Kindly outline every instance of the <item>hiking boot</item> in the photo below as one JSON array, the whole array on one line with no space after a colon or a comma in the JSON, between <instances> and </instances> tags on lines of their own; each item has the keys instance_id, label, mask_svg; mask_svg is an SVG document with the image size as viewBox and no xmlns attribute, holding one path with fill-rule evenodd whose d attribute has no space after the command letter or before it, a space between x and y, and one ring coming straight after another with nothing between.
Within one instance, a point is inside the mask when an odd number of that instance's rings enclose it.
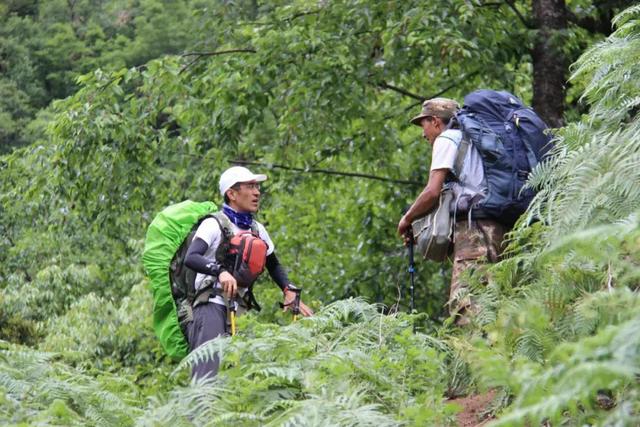
<instances>
[{"instance_id":1,"label":"hiking boot","mask_svg":"<svg viewBox=\"0 0 640 427\"><path fill-rule=\"evenodd\" d=\"M455 322L454 322L456 326L461 327L466 327L470 325L471 324L471 320L469 316L467 315L457 315L456 318Z\"/></svg>"},{"instance_id":2,"label":"hiking boot","mask_svg":"<svg viewBox=\"0 0 640 427\"><path fill-rule=\"evenodd\" d=\"M615 407L616 403L615 399L612 394L610 390L598 390L596 394L596 402L598 407L605 410L609 410Z\"/></svg>"},{"instance_id":3,"label":"hiking boot","mask_svg":"<svg viewBox=\"0 0 640 427\"><path fill-rule=\"evenodd\" d=\"M473 303L460 308L455 314L455 322L454 320L455 325L461 327L465 327L469 326L472 322L472 318L479 312L479 307Z\"/></svg>"}]
</instances>

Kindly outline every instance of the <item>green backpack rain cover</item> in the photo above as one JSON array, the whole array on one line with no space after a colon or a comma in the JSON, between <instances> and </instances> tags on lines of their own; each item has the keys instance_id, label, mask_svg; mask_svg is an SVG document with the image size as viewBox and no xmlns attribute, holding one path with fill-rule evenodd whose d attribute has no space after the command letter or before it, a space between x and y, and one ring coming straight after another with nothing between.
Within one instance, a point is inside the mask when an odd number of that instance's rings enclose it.
<instances>
[{"instance_id":1,"label":"green backpack rain cover","mask_svg":"<svg viewBox=\"0 0 640 427\"><path fill-rule=\"evenodd\" d=\"M176 304L174 300L170 278L170 264L177 251L194 226L203 217L217 211L217 206L212 202L196 202L188 200L169 206L157 214L149 226L147 231L142 259L144 268L150 281L154 299L153 312L153 327L166 353L174 359L180 360L188 354L188 345L179 323Z\"/></svg>"}]
</instances>

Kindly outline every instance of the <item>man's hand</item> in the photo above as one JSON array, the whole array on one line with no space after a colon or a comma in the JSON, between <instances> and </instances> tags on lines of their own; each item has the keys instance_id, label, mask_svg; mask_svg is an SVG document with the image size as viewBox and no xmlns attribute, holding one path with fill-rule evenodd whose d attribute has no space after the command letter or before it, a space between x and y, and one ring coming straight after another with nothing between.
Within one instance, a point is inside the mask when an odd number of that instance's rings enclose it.
<instances>
[{"instance_id":1,"label":"man's hand","mask_svg":"<svg viewBox=\"0 0 640 427\"><path fill-rule=\"evenodd\" d=\"M450 169L436 169L431 171L427 185L400 221L398 225L397 231L407 245L409 241L409 232L412 232L411 225L412 221L421 217L430 212L437 204L446 178Z\"/></svg>"},{"instance_id":2,"label":"man's hand","mask_svg":"<svg viewBox=\"0 0 640 427\"><path fill-rule=\"evenodd\" d=\"M224 271L219 274L218 279L219 282L222 286L225 294L227 298L231 298L236 295L237 289L237 281L228 271Z\"/></svg>"},{"instance_id":3,"label":"man's hand","mask_svg":"<svg viewBox=\"0 0 640 427\"><path fill-rule=\"evenodd\" d=\"M403 240L406 246L409 242L409 233L413 233L413 230L411 228L411 221L406 217L408 216L404 215L398 224L398 233Z\"/></svg>"},{"instance_id":4,"label":"man's hand","mask_svg":"<svg viewBox=\"0 0 640 427\"><path fill-rule=\"evenodd\" d=\"M284 312L292 308L297 294L296 292L290 290L286 290L284 296ZM299 306L299 310L302 315L306 317L313 316L314 312L300 300Z\"/></svg>"}]
</instances>

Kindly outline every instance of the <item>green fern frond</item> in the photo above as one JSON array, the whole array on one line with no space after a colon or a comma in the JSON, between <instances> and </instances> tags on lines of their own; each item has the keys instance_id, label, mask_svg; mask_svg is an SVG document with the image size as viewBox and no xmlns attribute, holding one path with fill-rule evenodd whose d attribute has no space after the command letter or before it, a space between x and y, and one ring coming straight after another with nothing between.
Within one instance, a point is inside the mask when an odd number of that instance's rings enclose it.
<instances>
[{"instance_id":1,"label":"green fern frond","mask_svg":"<svg viewBox=\"0 0 640 427\"><path fill-rule=\"evenodd\" d=\"M612 23L615 27L619 27L625 24L632 19L636 19L640 18L640 5L634 5L624 10L617 15L613 18Z\"/></svg>"},{"instance_id":2,"label":"green fern frond","mask_svg":"<svg viewBox=\"0 0 640 427\"><path fill-rule=\"evenodd\" d=\"M21 349L16 346L1 351L0 364L0 388L9 396L19 402L22 410L11 418L11 423L30 420L34 415L39 413L44 417L57 417L61 423L92 425L132 425L135 418L141 413L139 397L123 389L117 394L105 390L105 386L126 385L128 390L134 390L130 383L121 378L116 378L104 372L99 381L78 370L71 368L56 360L56 354ZM0 422L4 423L10 420L0 415Z\"/></svg>"},{"instance_id":3,"label":"green fern frond","mask_svg":"<svg viewBox=\"0 0 640 427\"><path fill-rule=\"evenodd\" d=\"M195 424L222 423L235 418L245 425L371 425L398 425L399 407L418 408L421 403L420 396L443 395L447 381L446 359L449 349L444 343L432 337L412 333L411 315L384 316L377 307L356 299L337 302L319 311L315 316L278 328L260 326L259 330L244 330L234 337L218 339L204 345L186 360L179 369L188 368L191 363L218 354L222 356L220 371L214 379L196 382L187 387L173 392L168 400L155 402L143 416L164 425L182 419L191 419ZM443 411L435 410L431 416L433 420L446 418Z\"/></svg>"},{"instance_id":4,"label":"green fern frond","mask_svg":"<svg viewBox=\"0 0 640 427\"><path fill-rule=\"evenodd\" d=\"M520 425L527 422L534 424L548 418L553 424L562 420L567 411L578 418L585 408L593 408L597 391L603 389L617 390L626 387L632 393L637 393L638 385L635 379L640 372L640 340L637 331L640 326L640 317L636 316L627 322L602 328L596 335L573 342L561 344L552 353L542 371L533 376L531 370L541 370L532 364L522 366L517 372L512 385L518 391L510 410L491 425ZM588 411L590 418L595 416L594 411Z\"/></svg>"}]
</instances>

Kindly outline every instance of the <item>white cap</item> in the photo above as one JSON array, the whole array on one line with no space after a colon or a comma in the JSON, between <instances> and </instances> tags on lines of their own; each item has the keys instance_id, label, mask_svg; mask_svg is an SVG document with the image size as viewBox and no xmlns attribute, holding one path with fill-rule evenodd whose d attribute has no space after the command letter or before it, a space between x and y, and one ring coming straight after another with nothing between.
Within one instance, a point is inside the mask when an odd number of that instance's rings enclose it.
<instances>
[{"instance_id":1,"label":"white cap","mask_svg":"<svg viewBox=\"0 0 640 427\"><path fill-rule=\"evenodd\" d=\"M219 189L222 196L224 196L227 190L237 183L250 182L261 182L266 180L267 176L263 174L254 174L247 168L240 166L235 166L226 170L221 174L219 182Z\"/></svg>"}]
</instances>

